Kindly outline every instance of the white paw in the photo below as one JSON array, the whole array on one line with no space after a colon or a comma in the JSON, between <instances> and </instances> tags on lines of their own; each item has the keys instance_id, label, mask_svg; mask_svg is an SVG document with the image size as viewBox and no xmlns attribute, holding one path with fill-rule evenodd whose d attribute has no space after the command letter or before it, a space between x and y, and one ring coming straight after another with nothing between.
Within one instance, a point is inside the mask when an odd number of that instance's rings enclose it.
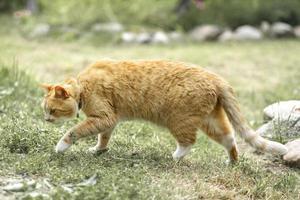
<instances>
[{"instance_id":1,"label":"white paw","mask_svg":"<svg viewBox=\"0 0 300 200\"><path fill-rule=\"evenodd\" d=\"M182 158L184 157L179 157L175 155L173 154L175 153L172 154L173 160L177 162L181 160L181 158Z\"/></svg>"},{"instance_id":2,"label":"white paw","mask_svg":"<svg viewBox=\"0 0 300 200\"><path fill-rule=\"evenodd\" d=\"M178 161L179 160L189 153L189 150L190 152L192 146L188 146L186 147L178 145L177 144L177 148L176 150L172 155L174 160Z\"/></svg>"},{"instance_id":3,"label":"white paw","mask_svg":"<svg viewBox=\"0 0 300 200\"><path fill-rule=\"evenodd\" d=\"M108 149L108 148L101 149L97 146L92 147L88 148L87 152L90 153L94 154L103 153L109 150Z\"/></svg>"},{"instance_id":4,"label":"white paw","mask_svg":"<svg viewBox=\"0 0 300 200\"><path fill-rule=\"evenodd\" d=\"M100 149L99 150L98 146L96 146L88 148L87 152L94 154L96 154Z\"/></svg>"},{"instance_id":5,"label":"white paw","mask_svg":"<svg viewBox=\"0 0 300 200\"><path fill-rule=\"evenodd\" d=\"M225 162L225 165L228 166L231 164L231 160L229 159L228 158Z\"/></svg>"},{"instance_id":6,"label":"white paw","mask_svg":"<svg viewBox=\"0 0 300 200\"><path fill-rule=\"evenodd\" d=\"M180 158L180 156L178 154L177 149L172 155L173 159L175 160L179 160Z\"/></svg>"},{"instance_id":7,"label":"white paw","mask_svg":"<svg viewBox=\"0 0 300 200\"><path fill-rule=\"evenodd\" d=\"M67 143L66 143L62 138L57 144L55 148L56 153L60 153L65 151L72 145Z\"/></svg>"},{"instance_id":8,"label":"white paw","mask_svg":"<svg viewBox=\"0 0 300 200\"><path fill-rule=\"evenodd\" d=\"M229 159L228 158L225 162L226 167L227 166L230 166L236 164L237 162L237 161Z\"/></svg>"}]
</instances>

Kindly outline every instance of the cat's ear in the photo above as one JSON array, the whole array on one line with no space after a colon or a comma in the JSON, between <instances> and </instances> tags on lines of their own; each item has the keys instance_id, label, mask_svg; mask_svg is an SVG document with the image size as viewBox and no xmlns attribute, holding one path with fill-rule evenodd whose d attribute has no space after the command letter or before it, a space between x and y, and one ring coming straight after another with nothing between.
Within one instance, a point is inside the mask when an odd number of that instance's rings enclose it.
<instances>
[{"instance_id":1,"label":"cat's ear","mask_svg":"<svg viewBox=\"0 0 300 200\"><path fill-rule=\"evenodd\" d=\"M44 89L47 93L52 89L52 85L43 83L39 85L41 86L40 87Z\"/></svg>"},{"instance_id":2,"label":"cat's ear","mask_svg":"<svg viewBox=\"0 0 300 200\"><path fill-rule=\"evenodd\" d=\"M65 88L59 85L58 85L54 87L55 91L55 97L57 98L61 98L65 99L69 97L70 96L68 92L67 92Z\"/></svg>"}]
</instances>

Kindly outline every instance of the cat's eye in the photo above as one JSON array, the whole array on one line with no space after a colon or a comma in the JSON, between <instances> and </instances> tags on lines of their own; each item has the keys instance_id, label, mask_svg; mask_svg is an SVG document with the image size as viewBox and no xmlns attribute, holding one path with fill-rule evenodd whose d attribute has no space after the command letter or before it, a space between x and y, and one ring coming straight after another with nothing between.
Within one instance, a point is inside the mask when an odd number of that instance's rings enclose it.
<instances>
[{"instance_id":1,"label":"cat's eye","mask_svg":"<svg viewBox=\"0 0 300 200\"><path fill-rule=\"evenodd\" d=\"M49 113L50 115L54 114L56 110L54 109L50 109Z\"/></svg>"}]
</instances>

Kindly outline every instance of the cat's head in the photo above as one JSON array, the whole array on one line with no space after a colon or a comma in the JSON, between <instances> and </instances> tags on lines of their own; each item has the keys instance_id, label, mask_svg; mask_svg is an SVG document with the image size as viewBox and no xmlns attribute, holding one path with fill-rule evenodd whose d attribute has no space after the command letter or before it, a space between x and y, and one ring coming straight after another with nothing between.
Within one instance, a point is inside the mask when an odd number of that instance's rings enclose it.
<instances>
[{"instance_id":1,"label":"cat's head","mask_svg":"<svg viewBox=\"0 0 300 200\"><path fill-rule=\"evenodd\" d=\"M44 111L44 117L46 121L51 122L57 122L65 119L72 118L76 116L78 112L78 98L80 94L79 89L79 88L75 79L70 79L61 84L41 84L41 87L45 89L46 93L43 100L41 105Z\"/></svg>"}]
</instances>

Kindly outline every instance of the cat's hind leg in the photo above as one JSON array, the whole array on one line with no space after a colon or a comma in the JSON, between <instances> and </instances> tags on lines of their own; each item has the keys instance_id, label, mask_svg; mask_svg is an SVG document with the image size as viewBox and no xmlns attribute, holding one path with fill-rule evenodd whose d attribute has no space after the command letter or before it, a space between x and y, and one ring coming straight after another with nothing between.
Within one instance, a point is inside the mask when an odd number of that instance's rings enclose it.
<instances>
[{"instance_id":1,"label":"cat's hind leg","mask_svg":"<svg viewBox=\"0 0 300 200\"><path fill-rule=\"evenodd\" d=\"M227 117L225 112L221 106L217 106L213 112L204 120L203 121L202 130L212 139L223 146L224 146L227 152L229 157L229 161L233 163L234 162L238 160L238 151L232 127Z\"/></svg>"},{"instance_id":2,"label":"cat's hind leg","mask_svg":"<svg viewBox=\"0 0 300 200\"><path fill-rule=\"evenodd\" d=\"M111 138L112 130L108 130L108 131L98 134L98 139L97 144L93 147L91 147L87 150L92 153L104 152L108 150L108 147L107 146L110 139Z\"/></svg>"}]
</instances>

